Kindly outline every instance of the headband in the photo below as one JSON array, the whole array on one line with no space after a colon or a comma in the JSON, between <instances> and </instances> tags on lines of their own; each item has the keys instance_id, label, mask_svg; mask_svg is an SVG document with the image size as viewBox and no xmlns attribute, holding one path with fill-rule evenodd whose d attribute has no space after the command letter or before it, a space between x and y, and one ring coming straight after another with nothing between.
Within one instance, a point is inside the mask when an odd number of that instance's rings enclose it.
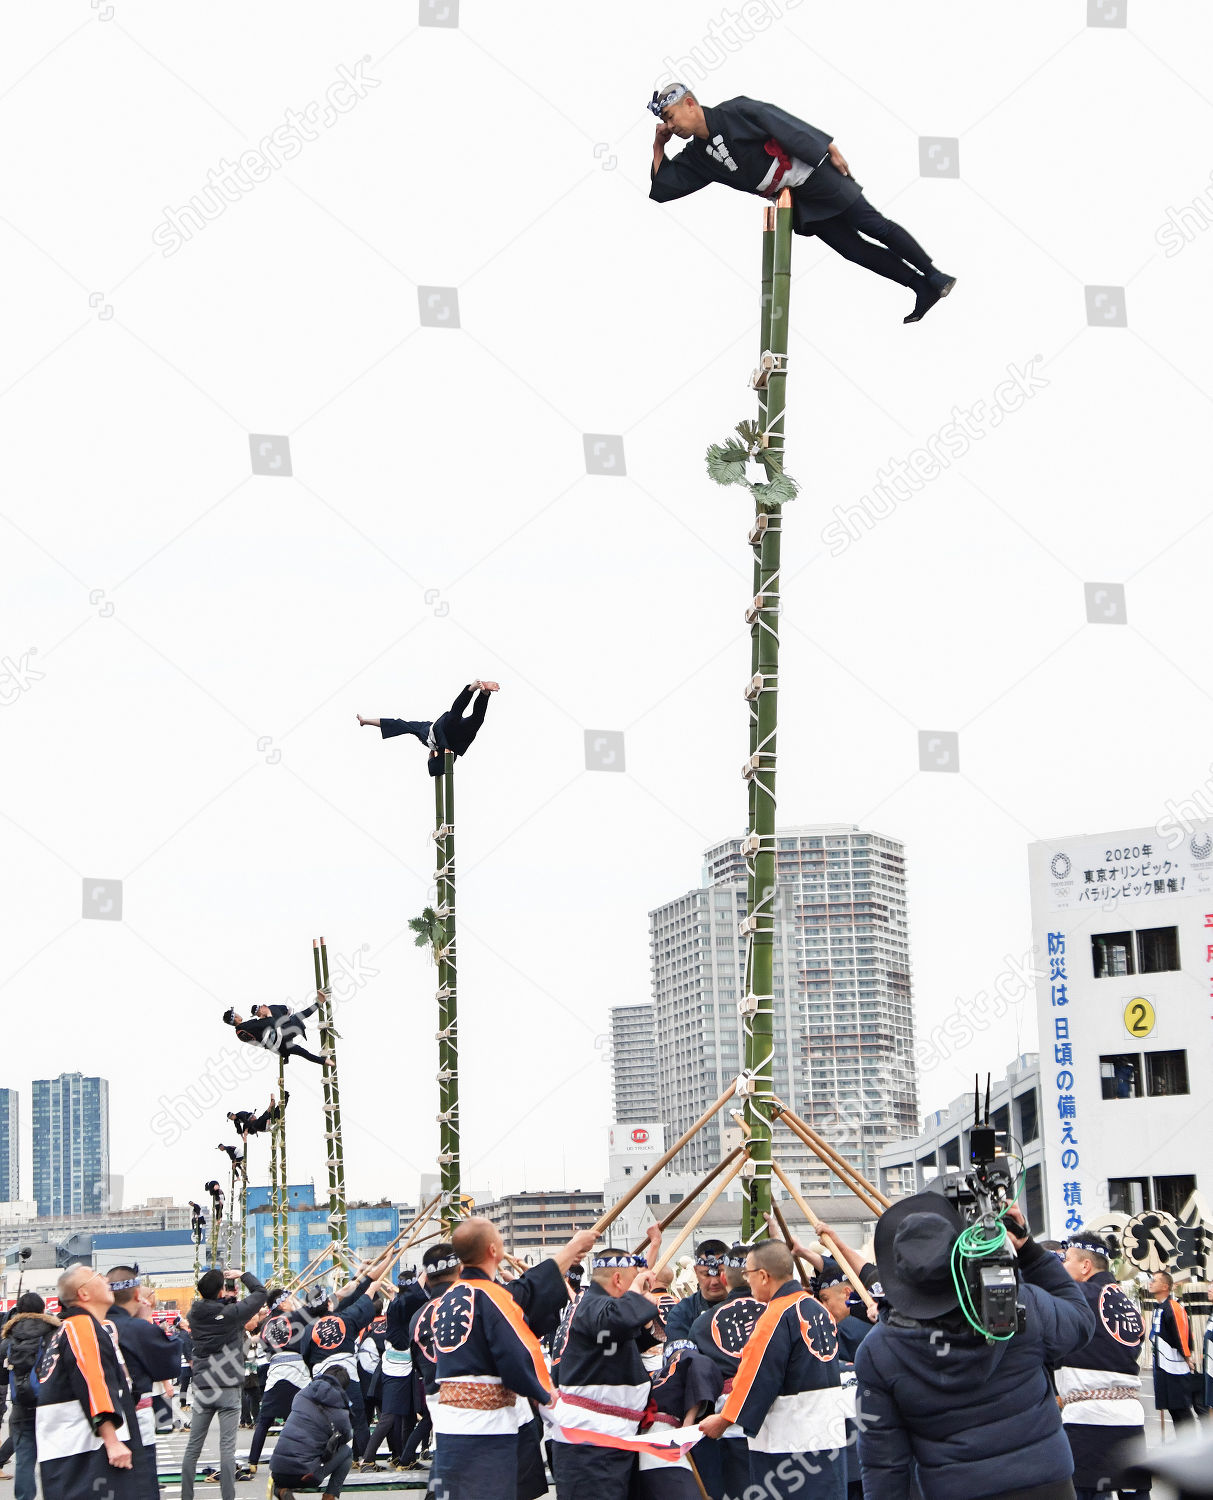
<instances>
[{"instance_id":1,"label":"headband","mask_svg":"<svg viewBox=\"0 0 1213 1500\"><path fill-rule=\"evenodd\" d=\"M748 1253L747 1247L743 1245L736 1245L726 1255L721 1258L721 1263L725 1268L744 1270Z\"/></svg>"},{"instance_id":2,"label":"headband","mask_svg":"<svg viewBox=\"0 0 1213 1500\"><path fill-rule=\"evenodd\" d=\"M128 1279L113 1281L110 1282L111 1289L116 1292L138 1287L141 1284L138 1263L133 1266L133 1276Z\"/></svg>"},{"instance_id":3,"label":"headband","mask_svg":"<svg viewBox=\"0 0 1213 1500\"><path fill-rule=\"evenodd\" d=\"M623 1268L634 1268L647 1267L647 1260L645 1255L638 1255L625 1252L620 1252L615 1254L601 1255L594 1255L592 1261L592 1270Z\"/></svg>"},{"instance_id":4,"label":"headband","mask_svg":"<svg viewBox=\"0 0 1213 1500\"><path fill-rule=\"evenodd\" d=\"M424 1268L427 1275L439 1274L447 1270L458 1268L462 1263L458 1256L450 1255Z\"/></svg>"},{"instance_id":5,"label":"headband","mask_svg":"<svg viewBox=\"0 0 1213 1500\"><path fill-rule=\"evenodd\" d=\"M839 1273L816 1278L816 1290L820 1292L835 1286L846 1284L848 1280L843 1274Z\"/></svg>"},{"instance_id":6,"label":"headband","mask_svg":"<svg viewBox=\"0 0 1213 1500\"><path fill-rule=\"evenodd\" d=\"M647 107L656 116L660 119L663 109L677 102L687 95L689 91L686 86L680 83L667 84L663 89L655 91Z\"/></svg>"},{"instance_id":7,"label":"headband","mask_svg":"<svg viewBox=\"0 0 1213 1500\"><path fill-rule=\"evenodd\" d=\"M1080 1233L1066 1240L1064 1248L1071 1248L1085 1250L1109 1258L1113 1253L1103 1239L1097 1235Z\"/></svg>"}]
</instances>

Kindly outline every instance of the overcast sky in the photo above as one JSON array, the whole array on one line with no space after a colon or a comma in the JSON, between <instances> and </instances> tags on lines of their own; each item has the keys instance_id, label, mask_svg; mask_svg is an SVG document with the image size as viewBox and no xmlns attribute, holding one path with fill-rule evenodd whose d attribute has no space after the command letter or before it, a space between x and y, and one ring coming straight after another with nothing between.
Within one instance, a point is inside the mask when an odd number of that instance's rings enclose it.
<instances>
[{"instance_id":1,"label":"overcast sky","mask_svg":"<svg viewBox=\"0 0 1213 1500\"><path fill-rule=\"evenodd\" d=\"M258 1055L241 1083L221 1010L308 994L313 934L354 974L338 1025L350 1196L412 1197L436 1150L434 971L405 928L428 897L433 801L420 746L357 729L354 714L433 717L472 676L500 679L483 734L457 773L464 1176L471 1187L601 1186L610 1113L607 1008L649 997L647 911L699 882L702 848L744 828L749 498L707 481L702 450L754 411L761 206L720 188L663 208L647 202L652 89L671 64L710 102L740 94L767 99L833 133L871 202L906 225L960 284L922 325L902 327L909 295L802 239L794 243L787 463L803 490L785 518L779 821L850 821L906 841L915 1001L920 1038L1022 961L1029 942L1026 848L1031 839L1150 825L1211 778L1208 570L1213 9L1193 0L1124 0L750 2L738 23L699 0L604 6L441 0L386 5L51 3L11 11L0 56L0 127L9 143L0 195L2 629L4 1084L22 1091L26 1196L30 1078L76 1068L111 1080L112 1164L132 1203L154 1192L194 1198L218 1164L223 1110L263 1103L271 1075ZM919 1080L924 1112L1036 1043L1032 997L1024 997ZM322 1176L318 1069L295 1061L290 1177ZM971 440L891 505L875 488L963 418ZM626 771L587 769L585 731L623 731ZM946 770L921 771L919 731L959 734ZM621 438L614 469L587 474L586 433ZM204 1115L180 1100L204 1076Z\"/></svg>"}]
</instances>

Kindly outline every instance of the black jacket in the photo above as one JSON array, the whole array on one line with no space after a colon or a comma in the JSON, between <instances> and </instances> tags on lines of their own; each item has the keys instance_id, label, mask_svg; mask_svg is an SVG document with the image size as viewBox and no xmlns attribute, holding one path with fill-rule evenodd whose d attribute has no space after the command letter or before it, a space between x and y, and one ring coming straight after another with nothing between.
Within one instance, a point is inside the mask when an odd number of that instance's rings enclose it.
<instances>
[{"instance_id":1,"label":"black jacket","mask_svg":"<svg viewBox=\"0 0 1213 1500\"><path fill-rule=\"evenodd\" d=\"M469 685L459 692L450 709L433 722L434 741L440 750L450 750L457 756L463 755L470 746L481 726L486 712L490 695L487 691L480 691L470 715L464 716L475 692Z\"/></svg>"},{"instance_id":2,"label":"black jacket","mask_svg":"<svg viewBox=\"0 0 1213 1500\"><path fill-rule=\"evenodd\" d=\"M811 224L837 215L863 195L860 185L837 170L827 158L832 136L770 104L740 96L704 110L708 133L706 140L694 136L678 154L665 158L651 178L650 199L665 203L688 195L717 182L739 191L764 196L758 189L774 163L776 147L814 169L806 182L792 189L795 231L812 233Z\"/></svg>"},{"instance_id":3,"label":"black jacket","mask_svg":"<svg viewBox=\"0 0 1213 1500\"><path fill-rule=\"evenodd\" d=\"M1089 1343L1097 1322L1081 1288L1072 1280L1056 1256L1029 1240L1019 1252L1020 1298L1026 1309L1026 1329L1005 1342L990 1344L976 1334L889 1316L874 1327L855 1353L858 1408L863 1415L858 1443L865 1495L877 1500L908 1500L914 1470L924 1500L964 1500L1063 1481L1073 1473L1073 1458L1046 1369Z\"/></svg>"},{"instance_id":4,"label":"black jacket","mask_svg":"<svg viewBox=\"0 0 1213 1500\"><path fill-rule=\"evenodd\" d=\"M116 1329L121 1352L129 1373L134 1395L139 1398L150 1393L156 1381L176 1381L180 1375L182 1346L177 1337L155 1322L133 1316L126 1307L114 1304L108 1317Z\"/></svg>"},{"instance_id":5,"label":"black jacket","mask_svg":"<svg viewBox=\"0 0 1213 1500\"><path fill-rule=\"evenodd\" d=\"M339 1446L352 1440L352 1427L347 1397L333 1370L319 1376L297 1393L271 1456L271 1472L278 1481L283 1476L301 1480L318 1473Z\"/></svg>"},{"instance_id":6,"label":"black jacket","mask_svg":"<svg viewBox=\"0 0 1213 1500\"><path fill-rule=\"evenodd\" d=\"M249 1271L240 1278L250 1294L241 1300L198 1299L192 1304L187 1315L193 1341L192 1378L199 1389L238 1389L244 1383L244 1324L267 1302L263 1284Z\"/></svg>"},{"instance_id":7,"label":"black jacket","mask_svg":"<svg viewBox=\"0 0 1213 1500\"><path fill-rule=\"evenodd\" d=\"M60 1327L60 1320L52 1315L35 1313L19 1313L8 1319L0 1330L3 1343L0 1347L0 1355L9 1374L6 1382L15 1409L20 1408L31 1415L38 1402L30 1388L28 1377L37 1360L39 1347L43 1338Z\"/></svg>"}]
</instances>

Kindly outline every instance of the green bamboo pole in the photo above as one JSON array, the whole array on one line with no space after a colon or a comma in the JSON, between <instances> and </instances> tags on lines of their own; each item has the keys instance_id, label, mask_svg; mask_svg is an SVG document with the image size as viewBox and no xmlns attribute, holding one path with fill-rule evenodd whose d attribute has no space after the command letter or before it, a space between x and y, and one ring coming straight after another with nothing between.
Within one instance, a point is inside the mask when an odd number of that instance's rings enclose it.
<instances>
[{"instance_id":1,"label":"green bamboo pole","mask_svg":"<svg viewBox=\"0 0 1213 1500\"><path fill-rule=\"evenodd\" d=\"M222 1214L216 1198L212 1193L211 1198L211 1226L209 1251L211 1267L219 1266L219 1240L222 1224Z\"/></svg>"},{"instance_id":2,"label":"green bamboo pole","mask_svg":"<svg viewBox=\"0 0 1213 1500\"><path fill-rule=\"evenodd\" d=\"M775 208L766 206L763 218L761 276L759 375L763 355L770 349L775 232ZM759 741L757 701L749 702L749 758L746 769L749 831L755 829L757 791L755 758ZM753 598L745 616L751 627L751 682L760 669L759 638L762 632L758 621L757 604L761 586L760 548L754 547L752 568ZM747 849L747 915L753 914L756 903L756 870L753 855ZM767 431L768 383L758 378L759 432ZM756 1062L752 1024L747 1015L744 1042L745 1068L750 1071ZM747 937L745 952L745 993L754 993L753 972L754 943ZM747 1192L742 1205L742 1238L748 1240L754 1229L751 1195Z\"/></svg>"},{"instance_id":3,"label":"green bamboo pole","mask_svg":"<svg viewBox=\"0 0 1213 1500\"><path fill-rule=\"evenodd\" d=\"M289 1198L286 1139L286 1089L285 1060L279 1056L278 1119L274 1122L271 1143L275 1156L278 1180L278 1196L275 1207L279 1229L278 1256L275 1262L275 1270L283 1282L289 1274L290 1266L289 1221L288 1214Z\"/></svg>"},{"instance_id":4,"label":"green bamboo pole","mask_svg":"<svg viewBox=\"0 0 1213 1500\"><path fill-rule=\"evenodd\" d=\"M754 1170L749 1182L747 1233L762 1225L771 1205L771 1128L767 1112L773 1099L774 1007L773 965L777 884L776 847L776 767L779 646L779 585L781 561L781 505L758 505L750 538L755 560L756 588L751 608L752 658L757 664L747 694L751 707L752 756L749 781L751 819L747 844L749 1019L745 1116L751 1132L749 1143ZM758 390L761 442L769 474L783 473L792 218L790 193L783 192L775 209L764 209L763 242L764 322L771 362ZM767 298L767 248L770 252L770 289Z\"/></svg>"},{"instance_id":5,"label":"green bamboo pole","mask_svg":"<svg viewBox=\"0 0 1213 1500\"><path fill-rule=\"evenodd\" d=\"M232 1249L235 1232L235 1219L238 1196L237 1192L239 1176L238 1166L233 1161L231 1171L231 1180L228 1204L228 1215L226 1223L224 1257L225 1265L232 1265Z\"/></svg>"},{"instance_id":6,"label":"green bamboo pole","mask_svg":"<svg viewBox=\"0 0 1213 1500\"><path fill-rule=\"evenodd\" d=\"M435 955L438 967L439 1061L439 1101L440 1147L439 1158L442 1193L442 1222L448 1233L460 1214L461 1193L457 1015L457 966L455 896L454 754L444 750L444 773L435 778L436 908L439 919Z\"/></svg>"},{"instance_id":7,"label":"green bamboo pole","mask_svg":"<svg viewBox=\"0 0 1213 1500\"><path fill-rule=\"evenodd\" d=\"M276 1281L280 1274L282 1254L279 1213L278 1136L281 1120L271 1121L270 1138L270 1202L272 1239L271 1262L271 1279Z\"/></svg>"},{"instance_id":8,"label":"green bamboo pole","mask_svg":"<svg viewBox=\"0 0 1213 1500\"><path fill-rule=\"evenodd\" d=\"M195 1229L194 1236L194 1279L196 1283L200 1275L201 1267L201 1257L202 1237L199 1231Z\"/></svg>"},{"instance_id":9,"label":"green bamboo pole","mask_svg":"<svg viewBox=\"0 0 1213 1500\"><path fill-rule=\"evenodd\" d=\"M325 1137L330 1199L329 1222L334 1268L341 1266L348 1256L347 1217L335 1037L326 943L322 936L315 948L322 997L319 1009L321 1041L321 1051L326 1056L322 1068L325 1116Z\"/></svg>"},{"instance_id":10,"label":"green bamboo pole","mask_svg":"<svg viewBox=\"0 0 1213 1500\"><path fill-rule=\"evenodd\" d=\"M243 1174L241 1180L241 1212L239 1238L240 1254L238 1264L244 1269L246 1265L245 1259L247 1251L248 1182L247 1143L246 1144L246 1154Z\"/></svg>"}]
</instances>

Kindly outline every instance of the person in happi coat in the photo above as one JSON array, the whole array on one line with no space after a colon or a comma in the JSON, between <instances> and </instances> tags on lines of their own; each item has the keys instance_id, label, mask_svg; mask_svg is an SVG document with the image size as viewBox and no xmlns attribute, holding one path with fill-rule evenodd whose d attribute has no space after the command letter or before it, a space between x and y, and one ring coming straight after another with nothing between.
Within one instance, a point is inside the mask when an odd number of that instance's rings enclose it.
<instances>
[{"instance_id":1,"label":"person in happi coat","mask_svg":"<svg viewBox=\"0 0 1213 1500\"><path fill-rule=\"evenodd\" d=\"M349 1377L347 1394L351 1413L355 1453L364 1453L370 1434L357 1367L357 1351L359 1336L378 1314L377 1295L370 1295L370 1289L390 1267L396 1253L390 1249L379 1260L363 1263L354 1282L335 1299L322 1283L308 1290L303 1303L313 1319L303 1350L305 1364L314 1377L335 1366L343 1367Z\"/></svg>"},{"instance_id":2,"label":"person in happi coat","mask_svg":"<svg viewBox=\"0 0 1213 1500\"><path fill-rule=\"evenodd\" d=\"M1067 1240L1063 1264L1086 1298L1096 1319L1095 1334L1088 1344L1070 1353L1053 1371L1054 1386L1062 1412L1063 1426L1074 1456L1074 1482L1077 1500L1095 1500L1117 1489L1124 1495L1137 1493L1134 1485L1125 1481L1129 1444L1144 1443L1144 1410L1140 1401L1139 1360L1146 1333L1140 1312L1111 1274L1111 1250L1103 1235L1081 1231Z\"/></svg>"},{"instance_id":3,"label":"person in happi coat","mask_svg":"<svg viewBox=\"0 0 1213 1500\"><path fill-rule=\"evenodd\" d=\"M746 1344L764 1310L764 1305L751 1295L745 1273L748 1245L734 1244L724 1255L722 1272L727 1295L698 1316L690 1328L690 1338L695 1350L715 1363L723 1376L722 1394L716 1404L716 1411L722 1409L733 1383ZM744 1431L735 1422L718 1438L703 1438L694 1450L694 1462L711 1500L736 1500L749 1485L749 1449Z\"/></svg>"},{"instance_id":4,"label":"person in happi coat","mask_svg":"<svg viewBox=\"0 0 1213 1500\"><path fill-rule=\"evenodd\" d=\"M599 1248L591 1259L591 1275L571 1317L560 1357L558 1386L552 1412L554 1470L559 1500L575 1500L592 1495L598 1500L627 1500L637 1454L632 1448L611 1446L611 1439L634 1439L649 1402L650 1383L641 1352L659 1339L651 1327L661 1294L653 1289L653 1277L646 1256L611 1248Z\"/></svg>"},{"instance_id":5,"label":"person in happi coat","mask_svg":"<svg viewBox=\"0 0 1213 1500\"><path fill-rule=\"evenodd\" d=\"M413 1397L417 1420L406 1439L402 1454L402 1468L418 1468L418 1455L430 1440L433 1432L432 1407L438 1396L437 1373L437 1354L433 1334L433 1316L440 1298L459 1275L461 1263L449 1242L439 1242L428 1247L423 1256L420 1286L427 1299L412 1316L409 1333L414 1385Z\"/></svg>"},{"instance_id":6,"label":"person in happi coat","mask_svg":"<svg viewBox=\"0 0 1213 1500\"><path fill-rule=\"evenodd\" d=\"M276 1286L266 1288L266 1304L269 1314L258 1333L262 1352L268 1356L264 1389L252 1437L246 1466L240 1477L251 1478L256 1474L266 1438L273 1423L286 1420L297 1393L310 1383L311 1376L304 1361L303 1348L310 1332L312 1320L296 1295Z\"/></svg>"},{"instance_id":7,"label":"person in happi coat","mask_svg":"<svg viewBox=\"0 0 1213 1500\"><path fill-rule=\"evenodd\" d=\"M383 739L404 734L415 736L428 750L428 770L431 777L443 774L445 767L445 752L450 751L455 758L466 753L481 728L491 694L499 690L499 683L477 680L461 689L449 709L432 721L410 721L392 718L367 718L357 715L360 727L379 727ZM473 711L467 713L470 704Z\"/></svg>"},{"instance_id":8,"label":"person in happi coat","mask_svg":"<svg viewBox=\"0 0 1213 1500\"><path fill-rule=\"evenodd\" d=\"M414 1398L413 1364L410 1348L410 1327L414 1316L427 1301L427 1293L414 1269L397 1277L397 1293L386 1308L380 1371L381 1377L379 1417L362 1456L364 1463L375 1463L379 1448L386 1436L393 1468L403 1468L403 1442L418 1418Z\"/></svg>"},{"instance_id":9,"label":"person in happi coat","mask_svg":"<svg viewBox=\"0 0 1213 1500\"><path fill-rule=\"evenodd\" d=\"M332 1056L328 1053L314 1054L298 1044L306 1035L306 1019L316 1012L325 996L319 991L316 1000L308 1007L294 1012L287 1005L255 1005L251 1016L245 1019L233 1008L226 1009L222 1017L223 1023L233 1027L239 1040L275 1053L285 1062L289 1062L292 1056L300 1056L321 1066Z\"/></svg>"},{"instance_id":10,"label":"person in happi coat","mask_svg":"<svg viewBox=\"0 0 1213 1500\"><path fill-rule=\"evenodd\" d=\"M108 1318L114 1296L107 1277L78 1264L65 1271L58 1281L61 1325L45 1345L35 1370L38 1387L36 1435L42 1493L50 1500L140 1500L139 1479L133 1467L133 1449L138 1443L135 1401L113 1323Z\"/></svg>"},{"instance_id":11,"label":"person in happi coat","mask_svg":"<svg viewBox=\"0 0 1213 1500\"><path fill-rule=\"evenodd\" d=\"M765 1239L749 1249L745 1271L752 1295L765 1306L763 1313L746 1344L732 1388L720 1413L699 1424L705 1436L720 1437L734 1421L744 1430L750 1446L750 1482L773 1500L798 1494L805 1500L846 1500L845 1426L850 1404L842 1388L836 1328L825 1308L795 1278L791 1250L781 1242Z\"/></svg>"},{"instance_id":12,"label":"person in happi coat","mask_svg":"<svg viewBox=\"0 0 1213 1500\"><path fill-rule=\"evenodd\" d=\"M578 1230L564 1246L506 1282L506 1288L521 1310L530 1329L542 1342L550 1345L570 1300L570 1287L567 1277L574 1264L592 1249L598 1236L593 1229ZM532 1412L530 1416L520 1406L519 1419L517 1500L536 1500L547 1495L549 1486L543 1458L543 1427L538 1413ZM456 1229L451 1239L458 1251L464 1247L460 1229ZM650 1246L660 1239L659 1231L650 1231Z\"/></svg>"},{"instance_id":13,"label":"person in happi coat","mask_svg":"<svg viewBox=\"0 0 1213 1500\"><path fill-rule=\"evenodd\" d=\"M489 1220L476 1217L459 1222L451 1240L462 1271L430 1310L424 1308L418 1319L426 1319L433 1342L436 1394L430 1405L435 1437L435 1454L431 1470L431 1492L445 1500L517 1500L519 1473L519 1428L532 1419L528 1400L547 1407L550 1400L549 1378L541 1346L511 1292L495 1279L506 1252L499 1233Z\"/></svg>"},{"instance_id":14,"label":"person in happi coat","mask_svg":"<svg viewBox=\"0 0 1213 1500\"><path fill-rule=\"evenodd\" d=\"M1193 1359L1190 1322L1185 1308L1173 1295L1174 1280L1170 1273L1160 1270L1151 1277L1150 1291L1157 1302L1152 1314L1150 1335L1153 1354L1154 1403L1157 1410L1170 1412L1175 1430L1195 1422L1190 1376Z\"/></svg>"},{"instance_id":15,"label":"person in happi coat","mask_svg":"<svg viewBox=\"0 0 1213 1500\"><path fill-rule=\"evenodd\" d=\"M140 1500L159 1500L156 1454L156 1435L152 1396L153 1385L159 1381L175 1381L179 1376L181 1361L181 1344L172 1329L155 1323L152 1314L155 1304L154 1292L142 1286L138 1266L118 1266L110 1269L106 1275L115 1299L109 1315L116 1332L135 1398L139 1445L131 1447Z\"/></svg>"},{"instance_id":16,"label":"person in happi coat","mask_svg":"<svg viewBox=\"0 0 1213 1500\"><path fill-rule=\"evenodd\" d=\"M840 256L914 291L916 305L903 322L915 323L953 288L956 278L937 269L926 251L906 230L870 205L831 136L775 106L743 96L705 107L683 83L672 82L657 90L647 106L660 119L653 147L650 198L659 203L682 198L714 182L774 201L785 188L791 192L794 233L815 236ZM665 155L666 145L675 134L689 144L672 159Z\"/></svg>"},{"instance_id":17,"label":"person in happi coat","mask_svg":"<svg viewBox=\"0 0 1213 1500\"><path fill-rule=\"evenodd\" d=\"M694 1322L708 1309L724 1301L728 1293L724 1272L729 1247L720 1239L705 1239L695 1247L694 1272L697 1284L696 1290L670 1307L663 1304L663 1320L665 1325L667 1353L678 1347L690 1344L690 1330Z\"/></svg>"},{"instance_id":18,"label":"person in happi coat","mask_svg":"<svg viewBox=\"0 0 1213 1500\"><path fill-rule=\"evenodd\" d=\"M386 1317L382 1309L360 1333L357 1346L357 1367L368 1431L372 1433L378 1422L382 1392L382 1367L383 1353L386 1342ZM355 1458L355 1468L376 1472L380 1469L373 1457L365 1455Z\"/></svg>"},{"instance_id":19,"label":"person in happi coat","mask_svg":"<svg viewBox=\"0 0 1213 1500\"><path fill-rule=\"evenodd\" d=\"M706 1356L680 1347L672 1353L653 1383L648 1411L641 1429L641 1436L659 1436L662 1432L690 1427L703 1415L713 1410L723 1387L724 1377L716 1363ZM706 1484L693 1454L682 1454L675 1458L641 1450L638 1456L638 1500L700 1500Z\"/></svg>"}]
</instances>

